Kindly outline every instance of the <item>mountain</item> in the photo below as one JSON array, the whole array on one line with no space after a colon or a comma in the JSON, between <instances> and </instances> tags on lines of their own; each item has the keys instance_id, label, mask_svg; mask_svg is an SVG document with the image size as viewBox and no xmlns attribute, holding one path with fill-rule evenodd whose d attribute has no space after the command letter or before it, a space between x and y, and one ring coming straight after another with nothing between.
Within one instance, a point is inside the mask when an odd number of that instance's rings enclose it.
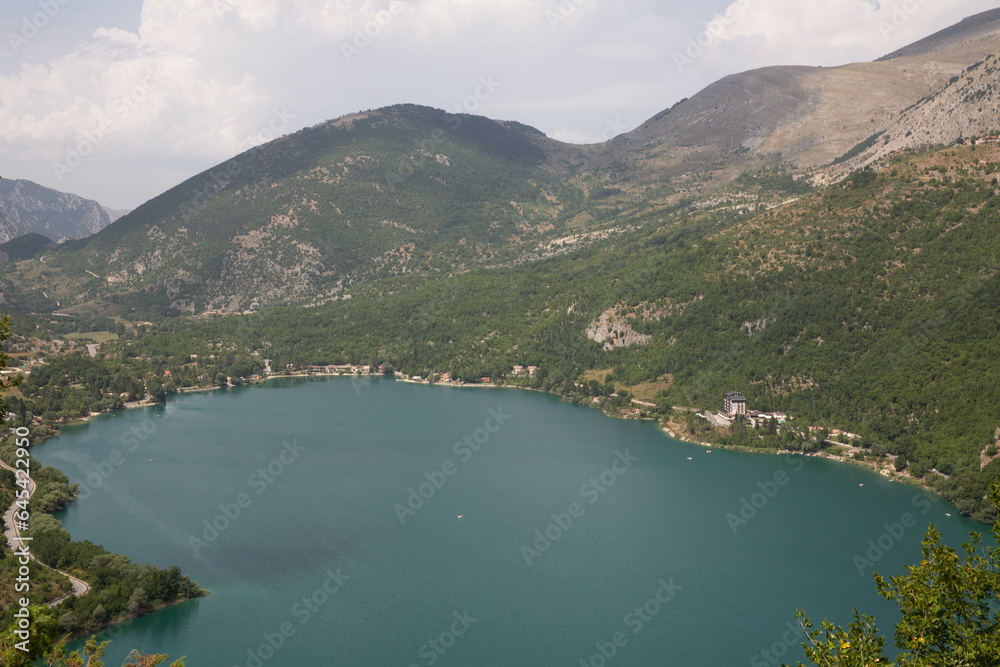
<instances>
[{"instance_id":1,"label":"mountain","mask_svg":"<svg viewBox=\"0 0 1000 667\"><path fill-rule=\"evenodd\" d=\"M254 373L265 356L274 369L345 363L382 363L408 376L444 373L474 383L483 377L555 392L582 404L606 403L612 391L627 398L611 412L628 414L627 391L657 405L650 415L685 422L687 412L673 412L671 405L718 411L724 391L741 390L753 409L783 411L793 417L781 436L759 439L757 431L734 429L724 442L757 449L812 447L803 436L812 427L858 432L868 461L924 479L967 514L988 522L994 517L985 497L988 481L1000 478L996 406L1000 399L1000 245L1000 145L943 149L893 157L884 169L855 172L848 181L813 190L785 173L767 169L745 175L717 193L713 203L702 201L671 211L651 211L622 220L623 231L569 252L501 266L480 264L445 278L418 272L380 278L351 287L348 298L309 308L286 306L240 316L166 319L155 331L108 353L157 361L152 374L161 377L166 369L177 382ZM780 205L755 206L764 192L781 193ZM693 419L688 432L696 438L706 422ZM516 366L540 368L534 377L516 373ZM192 354L203 360L204 367L191 368Z\"/></svg>"},{"instance_id":2,"label":"mountain","mask_svg":"<svg viewBox=\"0 0 1000 667\"><path fill-rule=\"evenodd\" d=\"M34 258L40 256L43 252L55 248L56 244L46 237L35 233L30 233L0 244L0 264Z\"/></svg>"},{"instance_id":3,"label":"mountain","mask_svg":"<svg viewBox=\"0 0 1000 667\"><path fill-rule=\"evenodd\" d=\"M106 207L102 207L104 211L108 216L111 223L112 223L131 212L132 209L125 209L119 210Z\"/></svg>"},{"instance_id":4,"label":"mountain","mask_svg":"<svg viewBox=\"0 0 1000 667\"><path fill-rule=\"evenodd\" d=\"M862 144L856 154L847 159L837 168L830 170L830 176L837 178L856 169L873 164L887 156L923 146L949 144L959 140L976 141L994 139L1000 134L1000 59L996 54L987 54L984 58L950 79L947 86L933 95L923 98L903 111L886 129L872 136Z\"/></svg>"},{"instance_id":5,"label":"mountain","mask_svg":"<svg viewBox=\"0 0 1000 667\"><path fill-rule=\"evenodd\" d=\"M30 233L40 234L55 241L64 238L82 238L95 233L112 223L108 215L97 202L47 188L26 180L0 179L0 243Z\"/></svg>"},{"instance_id":6,"label":"mountain","mask_svg":"<svg viewBox=\"0 0 1000 667\"><path fill-rule=\"evenodd\" d=\"M1000 475L996 458L1000 303L1000 144L953 146L957 139L988 127L995 109L997 18L988 12L873 63L833 68L770 68L728 77L611 142L587 147L563 145L522 124L401 105L344 116L252 149L167 191L90 237L50 247L38 238L17 243L0 272L2 298L17 309L63 314L48 323L62 336L73 327L118 326L102 315L155 321L154 328L120 326L121 341L102 344L102 354L128 361L158 392L169 381L189 385L259 374L266 356L274 369L336 363L382 363L411 375L444 372L475 382L484 375L547 390L591 405L619 389L654 400L656 417L679 419L671 405L716 410L722 393L739 388L755 407L794 414L788 440L759 440L753 431L732 432L730 443L749 447L808 446L808 426L845 428L861 434L871 461L894 453L894 467L925 478L966 513L989 521L984 484ZM539 366L531 379L513 372L516 366Z\"/></svg>"},{"instance_id":7,"label":"mountain","mask_svg":"<svg viewBox=\"0 0 1000 667\"><path fill-rule=\"evenodd\" d=\"M345 116L256 147L163 193L89 238L63 244L40 259L25 259L0 272L0 286L9 304L35 310L97 306L110 312L143 316L240 312L270 305L315 304L344 297L354 285L394 275L450 276L480 264L506 266L590 244L603 235L623 234L633 216L702 201L710 204L721 191L739 206L769 207L790 188L755 188L751 195L727 188L745 175L774 167L813 184L833 183L892 154L986 132L995 122L999 99L997 59L1000 12L980 14L879 60L834 68L774 67L732 75L660 113L635 130L601 145L574 146L554 141L529 126L404 104Z\"/></svg>"},{"instance_id":8,"label":"mountain","mask_svg":"<svg viewBox=\"0 0 1000 667\"><path fill-rule=\"evenodd\" d=\"M555 142L526 125L403 105L348 116L312 127L251 150L189 180L146 203L90 238L66 243L46 257L44 270L53 280L43 287L30 267L20 266L6 274L5 292L11 301L41 305L107 299L121 307L171 314L211 311L235 312L266 305L337 298L351 283L377 276L421 271L446 273L503 252L508 246L529 243L578 224L585 192L560 177L580 149ZM604 212L592 208L587 219L612 216L618 208Z\"/></svg>"},{"instance_id":9,"label":"mountain","mask_svg":"<svg viewBox=\"0 0 1000 667\"><path fill-rule=\"evenodd\" d=\"M876 157L917 142L946 143L995 126L998 93L995 65L1000 37L1000 9L970 17L956 25L873 62L851 64L840 67L771 67L728 76L655 116L636 129L614 139L599 165L620 180L651 184L669 177L674 190L681 194L702 193L729 181L739 171L779 163L809 174L817 173L829 182L825 168L874 136L912 134L871 156ZM845 168L834 169L832 178L844 177ZM967 85L963 80L970 72L977 82ZM987 61L994 66L971 69Z\"/></svg>"}]
</instances>

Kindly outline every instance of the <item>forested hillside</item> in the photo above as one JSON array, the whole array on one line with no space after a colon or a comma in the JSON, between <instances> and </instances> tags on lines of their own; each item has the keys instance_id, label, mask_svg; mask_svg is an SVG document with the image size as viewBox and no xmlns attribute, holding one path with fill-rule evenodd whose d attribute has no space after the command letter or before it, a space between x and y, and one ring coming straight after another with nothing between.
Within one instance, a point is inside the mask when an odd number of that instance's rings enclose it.
<instances>
[{"instance_id":1,"label":"forested hillside","mask_svg":"<svg viewBox=\"0 0 1000 667\"><path fill-rule=\"evenodd\" d=\"M791 179L773 171L746 175L733 188L744 199L758 186L772 193L784 186L787 203L767 210L735 206L723 196L714 208L654 212L628 219L630 230L573 252L508 266L481 266L443 279L426 271L383 279L352 290L350 299L312 308L279 308L256 314L198 321L168 321L119 352L130 357L155 358L180 373L193 353L239 364L270 357L273 369L343 362L385 362L404 373L428 377L436 370L476 382L483 375L518 383L513 366L540 365L536 386L565 394L575 393L586 370L611 369L611 379L626 387L668 376L673 380L659 404L718 409L722 392L739 388L754 408L786 410L803 422L861 432L868 446L880 445L912 464L915 476L935 468L935 483L969 515L988 511L979 454L997 439L999 386L994 370L1000 355L1000 191L1000 148L964 147L898 157L879 171L857 171L848 182L809 193ZM608 337L597 341L595 323L607 323Z\"/></svg>"},{"instance_id":2,"label":"forested hillside","mask_svg":"<svg viewBox=\"0 0 1000 667\"><path fill-rule=\"evenodd\" d=\"M52 310L92 301L118 313L167 316L212 311L237 312L265 305L319 301L339 296L348 285L373 278L421 271L445 272L564 232L590 228L620 212L612 192L598 192L582 219L587 184L567 182L568 164L581 160L577 148L556 143L530 127L410 105L403 105L349 116L309 128L246 152L154 198L94 237L55 248L44 257L8 264L1 279L7 302L29 310Z\"/></svg>"}]
</instances>

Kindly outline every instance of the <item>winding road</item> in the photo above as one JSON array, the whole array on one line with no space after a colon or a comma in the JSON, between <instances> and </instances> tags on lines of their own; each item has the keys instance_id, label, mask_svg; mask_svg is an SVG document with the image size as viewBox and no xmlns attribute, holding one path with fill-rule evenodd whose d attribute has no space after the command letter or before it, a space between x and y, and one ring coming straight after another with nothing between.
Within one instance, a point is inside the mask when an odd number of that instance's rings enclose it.
<instances>
[{"instance_id":1,"label":"winding road","mask_svg":"<svg viewBox=\"0 0 1000 667\"><path fill-rule=\"evenodd\" d=\"M32 552L29 556L40 564L68 578L72 584L72 588L70 592L47 603L49 607L54 607L71 596L81 597L91 590L89 584L65 572L52 568L38 560ZM5 527L4 536L11 549L15 549L20 543L20 534L14 514L19 510L16 499L11 507L4 513L3 518ZM29 502L37 487L34 481L28 478ZM15 473L19 477L18 470L0 460L0 466Z\"/></svg>"}]
</instances>

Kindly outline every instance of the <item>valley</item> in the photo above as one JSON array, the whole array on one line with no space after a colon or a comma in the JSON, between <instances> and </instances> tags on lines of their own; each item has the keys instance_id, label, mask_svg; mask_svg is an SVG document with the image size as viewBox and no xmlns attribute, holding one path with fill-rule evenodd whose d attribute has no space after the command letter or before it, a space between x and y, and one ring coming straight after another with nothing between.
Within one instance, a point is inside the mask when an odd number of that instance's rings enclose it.
<instances>
[{"instance_id":1,"label":"valley","mask_svg":"<svg viewBox=\"0 0 1000 667\"><path fill-rule=\"evenodd\" d=\"M679 486L675 437L719 449L732 476L741 464L775 481L774 463L806 463L814 480L825 480L836 460L860 465L936 494L959 516L987 525L999 520L991 490L1000 486L1000 188L1000 9L976 15L877 60L834 67L770 67L729 75L611 140L586 146L556 141L527 124L400 103L340 116L262 143L187 179L128 212L26 182L0 180L0 312L10 319L1 357L8 427L29 431L33 442L64 434L41 449L76 467L66 473L31 458L38 488L28 529L40 561L91 583L94 592L62 601L50 625L76 637L206 594L182 569L139 565L90 541L73 541L65 527L86 497L123 522L153 516L121 476L98 493L86 476L95 462L59 443L101 432L113 418L134 426L118 435L120 446L157 452L142 468L181 469L162 436L169 431L186 451L203 451L225 476L231 463L168 415L181 412L193 423L211 423L190 393L233 416L236 395L260 408L264 396L291 391L350 435L331 445L320 421L300 420L329 465L381 454L353 449L374 441L408 462L407 437L389 443L358 424L390 422L395 435L406 431L366 396L385 391L402 415L410 405L479 404L467 394L509 395L535 420L515 444L530 461L543 450L548 477L529 491L564 513L568 502L548 497L579 440L584 460L608 458L608 442L552 437L543 407L613 437L628 432ZM157 548L233 593L236 589L214 565L177 550L180 516L158 522ZM324 525L345 564L369 542L387 544L332 510ZM786 421L705 419L735 390L756 410L790 416ZM31 566L44 597L51 601L70 587L47 568ZM248 567L213 539L203 545L230 568ZM10 507L17 482L0 470L0 504ZM0 441L0 458L10 466L17 449L13 430ZM897 517L912 490L895 487L886 493ZM420 440L438 479L447 478L432 442ZM520 511L522 507L480 471L480 484ZM117 449L114 467L152 481ZM646 497L681 497L644 479ZM12 561L0 558L0 586L13 582ZM599 423L582 406L634 423ZM307 393L336 396L328 415ZM835 469L851 479L874 485L867 471ZM854 517L880 509L851 497ZM451 400L443 386L482 388ZM841 502L831 486L822 486L827 509ZM190 492L187 509L214 517ZM552 561L537 546L527 567ZM305 554L296 564L308 573L319 567ZM343 487L368 492L345 474ZM227 427L217 425L219 442L230 442ZM352 404L367 421L340 412ZM97 533L124 540L104 524ZM238 591L259 603L262 591ZM539 392L493 392L499 386ZM2 598L6 622L14 604Z\"/></svg>"}]
</instances>

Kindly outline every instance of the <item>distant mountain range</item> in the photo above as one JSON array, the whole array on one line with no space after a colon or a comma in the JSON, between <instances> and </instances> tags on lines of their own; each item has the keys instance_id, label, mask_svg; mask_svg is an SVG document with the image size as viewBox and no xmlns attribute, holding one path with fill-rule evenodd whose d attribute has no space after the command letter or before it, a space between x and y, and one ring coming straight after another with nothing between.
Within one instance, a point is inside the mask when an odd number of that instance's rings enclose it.
<instances>
[{"instance_id":1,"label":"distant mountain range","mask_svg":"<svg viewBox=\"0 0 1000 667\"><path fill-rule=\"evenodd\" d=\"M702 193L730 180L739 171L761 165L783 164L821 182L828 182L891 151L923 145L952 142L957 138L1000 132L997 55L1000 50L1000 8L979 14L875 61L830 68L785 66L765 68L728 76L647 121L636 130L613 139L600 163L605 173L618 179L654 185L668 178L672 188L685 194Z\"/></svg>"},{"instance_id":2,"label":"distant mountain range","mask_svg":"<svg viewBox=\"0 0 1000 667\"><path fill-rule=\"evenodd\" d=\"M39 234L55 241L65 238L77 239L92 235L108 226L112 221L108 211L95 201L85 199L76 195L60 192L26 180L0 179L0 243L31 233Z\"/></svg>"},{"instance_id":3,"label":"distant mountain range","mask_svg":"<svg viewBox=\"0 0 1000 667\"><path fill-rule=\"evenodd\" d=\"M80 316L87 323L104 314L153 322L153 333L124 344L118 353L156 363L155 387L170 363L178 374L193 358L215 360L210 377L252 374L250 360L269 358L274 368L381 361L409 375L447 372L464 379L516 377L515 366L538 366L538 386L592 405L609 380L627 388L659 387L658 410L676 405L715 410L723 392L739 388L755 406L789 412L801 429L811 424L846 427L898 457L895 466L930 481L964 513L990 520L984 485L1000 476L997 421L1000 302L1000 146L988 138L1000 133L1000 15L1000 10L980 14L871 63L832 68L772 67L727 77L625 134L593 147L562 144L525 125L404 104L327 121L249 150L161 194L90 237L55 245L42 236L25 236L0 246L10 262L0 267L0 302L22 311ZM759 446L755 433L743 432L741 446Z\"/></svg>"},{"instance_id":4,"label":"distant mountain range","mask_svg":"<svg viewBox=\"0 0 1000 667\"><path fill-rule=\"evenodd\" d=\"M109 218L112 223L131 212L132 209L124 209L120 210L116 209L112 209L105 206L101 206Z\"/></svg>"},{"instance_id":5,"label":"distant mountain range","mask_svg":"<svg viewBox=\"0 0 1000 667\"><path fill-rule=\"evenodd\" d=\"M480 264L501 265L568 249L565 238L580 246L614 231L627 216L711 199L741 175L761 168L779 168L815 184L831 183L892 153L998 132L1000 9L971 18L876 61L833 68L772 67L729 76L657 115L633 131L600 145L578 146L556 142L529 126L403 104L342 117L256 147L167 191L114 222L98 205L22 182L0 181L0 217L9 220L5 239L31 231L53 238L99 233L48 251L43 277L23 266L0 273L0 284L9 303L45 309L68 303L101 303L114 310L169 315L241 311L267 305L315 303L340 297L350 286L386 276L419 273L450 275ZM76 227L67 221L81 210L89 212Z\"/></svg>"}]
</instances>

